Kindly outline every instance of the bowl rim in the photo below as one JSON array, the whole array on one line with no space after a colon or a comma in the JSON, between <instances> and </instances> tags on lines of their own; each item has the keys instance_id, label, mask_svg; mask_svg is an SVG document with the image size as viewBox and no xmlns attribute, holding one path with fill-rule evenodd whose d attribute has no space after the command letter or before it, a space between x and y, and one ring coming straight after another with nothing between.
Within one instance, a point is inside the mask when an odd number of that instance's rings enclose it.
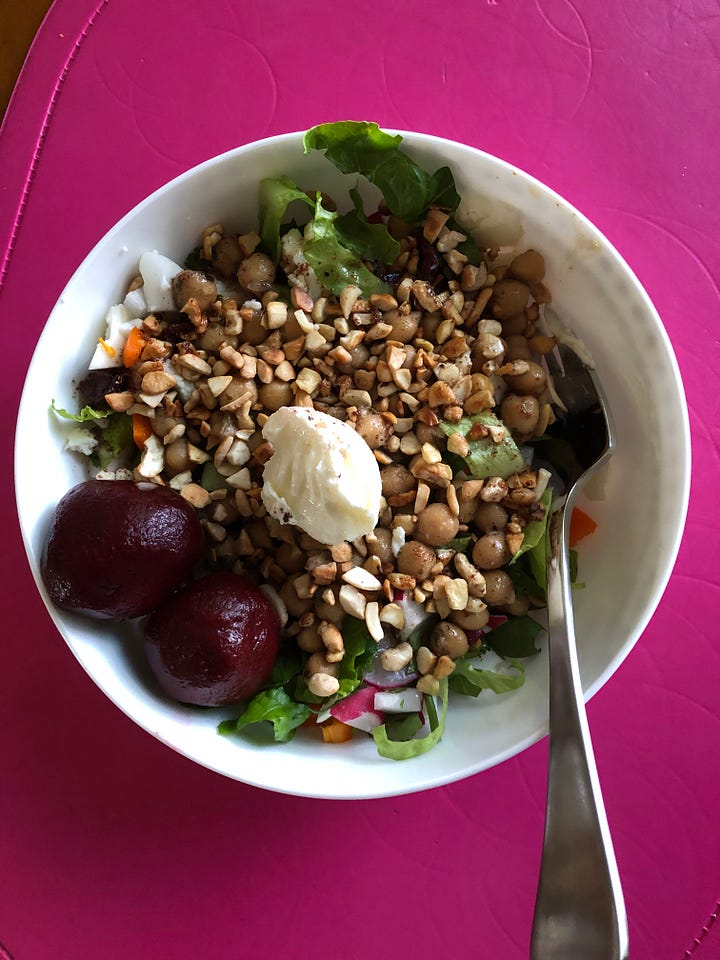
<instances>
[{"instance_id":1,"label":"bowl rim","mask_svg":"<svg viewBox=\"0 0 720 960\"><path fill-rule=\"evenodd\" d=\"M383 127L384 132L400 135L410 148L421 146L424 141L439 148L444 144L476 156L505 173L519 176L574 217L614 261L641 301L648 318L653 322L670 369L680 423L676 424L678 458L682 463L682 489L676 492L677 522L652 594L645 598L643 616L638 619L634 630L592 683L583 686L585 701L594 696L617 670L632 650L654 615L670 580L682 542L688 511L691 485L692 449L688 405L677 358L668 333L650 296L626 260L609 239L590 219L553 188L522 168L484 150L461 141L422 132ZM68 291L82 274L100 246L107 244L133 219L167 193L186 181L247 152L275 145L301 145L306 130L296 130L266 137L237 146L193 165L160 185L133 206L96 240L65 283L48 316L36 342L24 382L15 425L14 456L14 476L16 508L25 551L36 586L56 628L85 672L89 672L79 653L64 634L61 614L50 601L33 554L28 523L20 501L19 487L21 470L19 429L30 408L29 384L45 329ZM189 753L138 718L91 675L93 681L110 701L135 723L162 743L194 762L228 778L273 792L318 799L371 799L409 794L439 787L474 775L517 755L547 735L547 723L531 731L519 741L489 758L456 772L422 778L422 783L406 788L369 790L363 793L338 791L331 794L314 790L269 785L256 778L242 777Z\"/></svg>"}]
</instances>

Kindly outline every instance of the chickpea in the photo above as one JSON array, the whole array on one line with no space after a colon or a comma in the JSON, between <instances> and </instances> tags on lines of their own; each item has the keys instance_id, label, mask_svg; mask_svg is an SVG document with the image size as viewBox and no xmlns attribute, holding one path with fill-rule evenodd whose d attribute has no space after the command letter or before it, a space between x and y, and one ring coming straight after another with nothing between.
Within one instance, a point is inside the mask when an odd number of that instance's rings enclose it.
<instances>
[{"instance_id":1,"label":"chickpea","mask_svg":"<svg viewBox=\"0 0 720 960\"><path fill-rule=\"evenodd\" d=\"M254 404L258 398L258 393L256 384L254 380L249 380L239 376L235 376L225 389L219 396L218 401L221 406L228 404L244 395Z\"/></svg>"},{"instance_id":2,"label":"chickpea","mask_svg":"<svg viewBox=\"0 0 720 960\"><path fill-rule=\"evenodd\" d=\"M387 338L393 340L403 343L408 343L416 336L419 324L421 314L417 311L412 311L409 313L404 313L398 310L387 311L383 316L383 321L392 325L392 331Z\"/></svg>"},{"instance_id":3,"label":"chickpea","mask_svg":"<svg viewBox=\"0 0 720 960\"><path fill-rule=\"evenodd\" d=\"M349 351L351 358L350 366L355 370L361 368L366 363L370 356L369 348L364 343L360 343L351 348Z\"/></svg>"},{"instance_id":4,"label":"chickpea","mask_svg":"<svg viewBox=\"0 0 720 960\"><path fill-rule=\"evenodd\" d=\"M489 344L495 344L498 352L494 353L492 358L501 363L504 356L503 341L493 335L485 334L480 334L474 341L471 347L470 352L472 363L472 371L474 374L481 373L483 366L490 357L486 355L487 349Z\"/></svg>"},{"instance_id":5,"label":"chickpea","mask_svg":"<svg viewBox=\"0 0 720 960\"><path fill-rule=\"evenodd\" d=\"M476 509L473 522L475 527L485 533L498 530L503 530L508 522L508 514L506 510L497 503L489 502L479 502Z\"/></svg>"},{"instance_id":6,"label":"chickpea","mask_svg":"<svg viewBox=\"0 0 720 960\"><path fill-rule=\"evenodd\" d=\"M165 470L171 477L190 469L191 466L188 454L188 445L185 439L181 438L173 441L165 447Z\"/></svg>"},{"instance_id":7,"label":"chickpea","mask_svg":"<svg viewBox=\"0 0 720 960\"><path fill-rule=\"evenodd\" d=\"M387 441L391 434L391 424L379 414L371 411L366 411L359 414L355 425L357 431L363 438L371 449L376 449L382 447Z\"/></svg>"},{"instance_id":8,"label":"chickpea","mask_svg":"<svg viewBox=\"0 0 720 960\"><path fill-rule=\"evenodd\" d=\"M279 594L284 603L290 615L294 617L299 617L313 609L313 598L301 599L298 597L292 581L287 579L280 589Z\"/></svg>"},{"instance_id":9,"label":"chickpea","mask_svg":"<svg viewBox=\"0 0 720 960\"><path fill-rule=\"evenodd\" d=\"M429 504L418 516L415 532L415 537L422 542L435 547L447 544L457 536L459 525L458 518L450 510L446 503L437 502Z\"/></svg>"},{"instance_id":10,"label":"chickpea","mask_svg":"<svg viewBox=\"0 0 720 960\"><path fill-rule=\"evenodd\" d=\"M306 663L304 671L305 678L308 678L318 673L326 674L335 677L339 671L340 664L337 662L330 662L326 660L324 653L318 651L311 654Z\"/></svg>"},{"instance_id":11,"label":"chickpea","mask_svg":"<svg viewBox=\"0 0 720 960\"><path fill-rule=\"evenodd\" d=\"M293 399L293 392L291 384L280 380L274 380L267 384L263 384L260 388L258 394L260 401L267 410L276 411L282 407L290 405Z\"/></svg>"},{"instance_id":12,"label":"chickpea","mask_svg":"<svg viewBox=\"0 0 720 960\"><path fill-rule=\"evenodd\" d=\"M508 273L517 279L523 281L528 284L533 284L542 281L545 275L545 261L543 256L537 251L530 249L520 254L509 264Z\"/></svg>"},{"instance_id":13,"label":"chickpea","mask_svg":"<svg viewBox=\"0 0 720 960\"><path fill-rule=\"evenodd\" d=\"M433 630L428 643L430 650L439 657L445 655L455 660L469 651L469 642L465 631L455 623L445 620L437 624Z\"/></svg>"},{"instance_id":14,"label":"chickpea","mask_svg":"<svg viewBox=\"0 0 720 960\"><path fill-rule=\"evenodd\" d=\"M275 280L276 266L270 257L262 253L254 253L240 262L237 272L237 279L243 288L254 293L262 293L269 289Z\"/></svg>"},{"instance_id":15,"label":"chickpea","mask_svg":"<svg viewBox=\"0 0 720 960\"><path fill-rule=\"evenodd\" d=\"M395 495L409 492L415 488L417 481L406 467L398 463L394 463L385 467L381 470L382 492L386 498Z\"/></svg>"},{"instance_id":16,"label":"chickpea","mask_svg":"<svg viewBox=\"0 0 720 960\"><path fill-rule=\"evenodd\" d=\"M290 574L303 572L305 565L305 555L301 549L295 544L281 543L275 552L275 561L285 572Z\"/></svg>"},{"instance_id":17,"label":"chickpea","mask_svg":"<svg viewBox=\"0 0 720 960\"><path fill-rule=\"evenodd\" d=\"M414 428L414 433L417 439L420 444L429 443L435 445L439 435L438 429L426 424L421 421L416 421Z\"/></svg>"},{"instance_id":18,"label":"chickpea","mask_svg":"<svg viewBox=\"0 0 720 960\"><path fill-rule=\"evenodd\" d=\"M503 401L501 407L501 419L511 432L523 436L529 436L533 434L538 424L540 410L538 401L535 396L523 396L515 394L509 394Z\"/></svg>"},{"instance_id":19,"label":"chickpea","mask_svg":"<svg viewBox=\"0 0 720 960\"><path fill-rule=\"evenodd\" d=\"M216 409L211 414L209 422L211 434L219 440L227 436L234 436L236 427L232 416L225 412Z\"/></svg>"},{"instance_id":20,"label":"chickpea","mask_svg":"<svg viewBox=\"0 0 720 960\"><path fill-rule=\"evenodd\" d=\"M195 345L208 353L218 353L220 348L223 343L227 343L231 347L236 348L238 343L238 337L226 335L221 324L214 323L210 323L207 328L198 338Z\"/></svg>"},{"instance_id":21,"label":"chickpea","mask_svg":"<svg viewBox=\"0 0 720 960\"><path fill-rule=\"evenodd\" d=\"M256 346L264 341L268 336L268 330L261 324L261 317L259 313L255 313L252 318L243 320L242 334L241 337L242 342L249 345Z\"/></svg>"},{"instance_id":22,"label":"chickpea","mask_svg":"<svg viewBox=\"0 0 720 960\"><path fill-rule=\"evenodd\" d=\"M503 610L510 615L515 616L522 616L528 613L529 607L529 597L525 594L519 594L521 595L516 595L515 600L510 603L503 605Z\"/></svg>"},{"instance_id":23,"label":"chickpea","mask_svg":"<svg viewBox=\"0 0 720 960\"><path fill-rule=\"evenodd\" d=\"M542 366L533 361L529 361L529 369L526 373L511 375L507 375L504 379L514 393L538 396L546 389L547 377L545 371Z\"/></svg>"},{"instance_id":24,"label":"chickpea","mask_svg":"<svg viewBox=\"0 0 720 960\"><path fill-rule=\"evenodd\" d=\"M199 271L184 270L172 278L171 285L175 304L179 310L187 303L190 298L195 298L201 310L206 310L217 298L217 287L214 281Z\"/></svg>"},{"instance_id":25,"label":"chickpea","mask_svg":"<svg viewBox=\"0 0 720 960\"><path fill-rule=\"evenodd\" d=\"M505 320L522 312L527 304L530 296L530 290L528 285L518 280L504 279L499 281L494 285L492 301L492 315L499 320Z\"/></svg>"},{"instance_id":26,"label":"chickpea","mask_svg":"<svg viewBox=\"0 0 720 960\"><path fill-rule=\"evenodd\" d=\"M466 631L479 630L488 624L489 616L489 612L486 608L477 612L465 611L453 611L450 617L451 621L456 625Z\"/></svg>"},{"instance_id":27,"label":"chickpea","mask_svg":"<svg viewBox=\"0 0 720 960\"><path fill-rule=\"evenodd\" d=\"M325 621L338 625L342 622L345 616L345 612L338 601L334 604L330 604L322 598L322 596L316 595L314 603L315 610L318 620Z\"/></svg>"},{"instance_id":28,"label":"chickpea","mask_svg":"<svg viewBox=\"0 0 720 960\"><path fill-rule=\"evenodd\" d=\"M477 567L483 570L493 570L504 565L510 558L510 553L504 533L500 531L493 531L485 534L478 539L474 546L472 555L473 561Z\"/></svg>"},{"instance_id":29,"label":"chickpea","mask_svg":"<svg viewBox=\"0 0 720 960\"><path fill-rule=\"evenodd\" d=\"M421 325L422 337L434 344L438 327L443 318L441 311L438 310L432 313L425 312L422 318Z\"/></svg>"},{"instance_id":30,"label":"chickpea","mask_svg":"<svg viewBox=\"0 0 720 960\"><path fill-rule=\"evenodd\" d=\"M212 255L212 261L215 271L223 277L227 279L232 279L236 277L238 268L242 259L242 255L237 237L222 237L213 248Z\"/></svg>"},{"instance_id":31,"label":"chickpea","mask_svg":"<svg viewBox=\"0 0 720 960\"><path fill-rule=\"evenodd\" d=\"M350 361L346 363L336 363L335 367L337 371L347 376L354 377L355 372L359 369L364 369L364 366L370 356L370 352L367 346L362 342L349 349Z\"/></svg>"},{"instance_id":32,"label":"chickpea","mask_svg":"<svg viewBox=\"0 0 720 960\"><path fill-rule=\"evenodd\" d=\"M291 308L288 312L287 319L280 329L281 338L284 343L296 339L305 333L300 326L298 321Z\"/></svg>"},{"instance_id":33,"label":"chickpea","mask_svg":"<svg viewBox=\"0 0 720 960\"><path fill-rule=\"evenodd\" d=\"M524 335L519 334L506 335L506 353L505 358L507 361L518 360L531 360L532 355L528 340Z\"/></svg>"},{"instance_id":34,"label":"chickpea","mask_svg":"<svg viewBox=\"0 0 720 960\"><path fill-rule=\"evenodd\" d=\"M435 551L427 545L416 540L408 540L401 548L397 557L397 568L399 572L409 575L420 581L427 579L436 561Z\"/></svg>"},{"instance_id":35,"label":"chickpea","mask_svg":"<svg viewBox=\"0 0 720 960\"><path fill-rule=\"evenodd\" d=\"M318 633L317 627L317 623L314 623L309 626L302 629L297 636L297 643L301 650L310 653L316 653L322 651L324 647L323 642Z\"/></svg>"},{"instance_id":36,"label":"chickpea","mask_svg":"<svg viewBox=\"0 0 720 960\"><path fill-rule=\"evenodd\" d=\"M395 559L392 550L392 535L391 531L383 527L376 527L374 531L375 540L367 541L368 551L372 556L376 556L383 565L388 564L393 565Z\"/></svg>"},{"instance_id":37,"label":"chickpea","mask_svg":"<svg viewBox=\"0 0 720 960\"><path fill-rule=\"evenodd\" d=\"M523 312L502 320L503 336L508 337L520 335L524 335L528 327L528 319L527 312Z\"/></svg>"},{"instance_id":38,"label":"chickpea","mask_svg":"<svg viewBox=\"0 0 720 960\"><path fill-rule=\"evenodd\" d=\"M267 526L263 520L251 519L244 522L244 529L250 539L253 546L257 549L268 551L273 551L273 544Z\"/></svg>"},{"instance_id":39,"label":"chickpea","mask_svg":"<svg viewBox=\"0 0 720 960\"><path fill-rule=\"evenodd\" d=\"M488 570L487 572L483 571L486 581L486 591L484 599L489 606L500 606L513 603L515 599L515 592L513 583L509 575L503 570Z\"/></svg>"},{"instance_id":40,"label":"chickpea","mask_svg":"<svg viewBox=\"0 0 720 960\"><path fill-rule=\"evenodd\" d=\"M417 348L411 344L409 344L404 347L405 359L402 366L407 369L414 369L414 367L417 355Z\"/></svg>"}]
</instances>

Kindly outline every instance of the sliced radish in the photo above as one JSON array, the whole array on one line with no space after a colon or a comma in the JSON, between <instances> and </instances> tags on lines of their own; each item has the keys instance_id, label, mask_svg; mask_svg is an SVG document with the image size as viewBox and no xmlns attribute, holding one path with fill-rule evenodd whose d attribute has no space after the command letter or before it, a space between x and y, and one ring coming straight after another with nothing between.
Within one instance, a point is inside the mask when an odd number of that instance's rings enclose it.
<instances>
[{"instance_id":1,"label":"sliced radish","mask_svg":"<svg viewBox=\"0 0 720 960\"><path fill-rule=\"evenodd\" d=\"M376 710L395 713L416 713L420 711L423 704L422 694L416 688L407 687L397 690L376 692L374 696L374 706Z\"/></svg>"},{"instance_id":2,"label":"sliced radish","mask_svg":"<svg viewBox=\"0 0 720 960\"><path fill-rule=\"evenodd\" d=\"M412 667L412 663L407 665L407 667L397 671L388 671L382 668L376 660L372 668L364 677L365 681L383 690L404 687L413 682L417 679L417 674Z\"/></svg>"},{"instance_id":3,"label":"sliced radish","mask_svg":"<svg viewBox=\"0 0 720 960\"><path fill-rule=\"evenodd\" d=\"M348 725L367 732L371 731L375 727L381 725L384 721L382 714L375 709L374 701L378 688L372 685L362 687L333 705L330 709L330 715L336 719Z\"/></svg>"}]
</instances>

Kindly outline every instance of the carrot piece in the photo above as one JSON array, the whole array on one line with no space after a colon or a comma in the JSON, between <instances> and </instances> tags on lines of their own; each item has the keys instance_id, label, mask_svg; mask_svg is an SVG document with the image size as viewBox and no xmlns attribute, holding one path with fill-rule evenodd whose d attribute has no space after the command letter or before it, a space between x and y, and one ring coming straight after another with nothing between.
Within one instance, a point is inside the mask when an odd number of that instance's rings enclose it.
<instances>
[{"instance_id":1,"label":"carrot piece","mask_svg":"<svg viewBox=\"0 0 720 960\"><path fill-rule=\"evenodd\" d=\"M127 368L131 367L138 362L143 349L148 340L138 327L132 327L129 334L123 349L123 365Z\"/></svg>"},{"instance_id":2,"label":"carrot piece","mask_svg":"<svg viewBox=\"0 0 720 960\"><path fill-rule=\"evenodd\" d=\"M152 433L151 423L149 418L141 414L132 414L132 423L133 441L138 448L142 449L145 442Z\"/></svg>"},{"instance_id":3,"label":"carrot piece","mask_svg":"<svg viewBox=\"0 0 720 960\"><path fill-rule=\"evenodd\" d=\"M577 507L573 509L571 517L569 536L569 545L572 549L582 539L595 531L597 524L590 516Z\"/></svg>"},{"instance_id":4,"label":"carrot piece","mask_svg":"<svg viewBox=\"0 0 720 960\"><path fill-rule=\"evenodd\" d=\"M352 738L352 728L348 725L340 721L335 718L331 717L320 726L324 743L340 743L348 741Z\"/></svg>"}]
</instances>

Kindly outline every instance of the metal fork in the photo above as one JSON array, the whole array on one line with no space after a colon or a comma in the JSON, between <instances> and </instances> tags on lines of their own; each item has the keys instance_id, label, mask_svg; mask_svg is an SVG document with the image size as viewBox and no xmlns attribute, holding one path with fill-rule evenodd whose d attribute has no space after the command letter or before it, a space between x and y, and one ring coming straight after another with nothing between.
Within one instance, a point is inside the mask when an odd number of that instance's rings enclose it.
<instances>
[{"instance_id":1,"label":"metal fork","mask_svg":"<svg viewBox=\"0 0 720 960\"><path fill-rule=\"evenodd\" d=\"M615 444L614 431L605 396L594 374L570 347L561 343L547 361L557 395L567 409L553 426L553 436L568 443L574 454L564 502L551 518L547 579L547 605L550 684L549 757L545 834L531 939L530 960L627 960L629 947L627 923L622 890L595 763L579 675L570 587L568 548L569 525L574 499L588 478L610 458Z\"/></svg>"}]
</instances>

